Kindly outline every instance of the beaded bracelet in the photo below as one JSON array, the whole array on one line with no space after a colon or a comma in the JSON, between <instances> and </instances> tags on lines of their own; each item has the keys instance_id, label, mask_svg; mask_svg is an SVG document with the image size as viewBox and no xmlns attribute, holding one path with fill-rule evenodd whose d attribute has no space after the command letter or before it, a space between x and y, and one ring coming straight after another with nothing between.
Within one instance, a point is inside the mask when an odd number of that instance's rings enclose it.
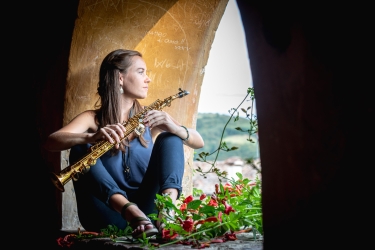
<instances>
[{"instance_id":1,"label":"beaded bracelet","mask_svg":"<svg viewBox=\"0 0 375 250\"><path fill-rule=\"evenodd\" d=\"M184 139L181 140L186 141L189 139L189 132L187 128L185 126L181 125L181 127L182 127L186 130L187 134L187 137Z\"/></svg>"}]
</instances>

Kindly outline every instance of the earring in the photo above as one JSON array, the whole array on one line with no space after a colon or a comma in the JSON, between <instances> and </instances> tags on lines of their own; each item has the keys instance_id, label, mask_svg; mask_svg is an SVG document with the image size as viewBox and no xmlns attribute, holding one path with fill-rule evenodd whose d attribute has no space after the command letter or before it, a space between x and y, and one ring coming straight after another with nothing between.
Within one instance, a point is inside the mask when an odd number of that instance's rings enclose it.
<instances>
[{"instance_id":1,"label":"earring","mask_svg":"<svg viewBox=\"0 0 375 250\"><path fill-rule=\"evenodd\" d=\"M122 86L120 86L120 93L123 94L124 92Z\"/></svg>"}]
</instances>

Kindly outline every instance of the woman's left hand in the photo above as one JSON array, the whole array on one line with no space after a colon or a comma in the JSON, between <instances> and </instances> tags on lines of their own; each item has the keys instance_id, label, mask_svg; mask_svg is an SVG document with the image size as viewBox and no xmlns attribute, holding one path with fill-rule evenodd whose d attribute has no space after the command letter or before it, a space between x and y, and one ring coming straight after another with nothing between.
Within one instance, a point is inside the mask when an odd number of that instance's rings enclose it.
<instances>
[{"instance_id":1,"label":"woman's left hand","mask_svg":"<svg viewBox=\"0 0 375 250\"><path fill-rule=\"evenodd\" d=\"M167 113L163 111L151 110L146 115L143 121L145 126L149 126L151 129L156 127L156 130L151 130L155 132L153 135L153 139L155 139L157 135L160 131L164 131L172 133L179 137L183 140L184 144L194 149L202 148L204 145L203 139L199 133L194 129L188 129L183 126Z\"/></svg>"},{"instance_id":2,"label":"woman's left hand","mask_svg":"<svg viewBox=\"0 0 375 250\"><path fill-rule=\"evenodd\" d=\"M152 128L157 127L162 130L167 131L173 133L178 129L178 125L174 122L171 116L167 113L163 111L153 110L152 110L147 113L145 118L144 120L144 124L152 129Z\"/></svg>"}]
</instances>

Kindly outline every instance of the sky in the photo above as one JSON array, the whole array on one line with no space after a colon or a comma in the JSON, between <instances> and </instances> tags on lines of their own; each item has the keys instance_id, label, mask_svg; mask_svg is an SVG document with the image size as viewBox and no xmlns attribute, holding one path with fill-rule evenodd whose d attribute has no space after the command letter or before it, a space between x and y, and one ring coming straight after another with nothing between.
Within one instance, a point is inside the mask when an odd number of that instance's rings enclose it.
<instances>
[{"instance_id":1,"label":"sky","mask_svg":"<svg viewBox=\"0 0 375 250\"><path fill-rule=\"evenodd\" d=\"M236 0L229 0L226 9L218 27L211 49L207 64L205 70L205 74L203 79L198 109L198 113L210 113L229 114L228 110L235 108L239 105L246 95L248 87L252 87L252 80L244 30L237 5ZM246 108L252 105L250 102L245 102L241 107Z\"/></svg>"}]
</instances>

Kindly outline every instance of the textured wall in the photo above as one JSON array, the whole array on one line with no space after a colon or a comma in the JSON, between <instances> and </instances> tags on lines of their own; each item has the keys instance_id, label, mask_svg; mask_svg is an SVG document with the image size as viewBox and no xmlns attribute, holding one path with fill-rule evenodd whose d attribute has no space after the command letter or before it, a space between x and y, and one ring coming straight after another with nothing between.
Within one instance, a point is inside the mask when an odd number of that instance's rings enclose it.
<instances>
[{"instance_id":1,"label":"textured wall","mask_svg":"<svg viewBox=\"0 0 375 250\"><path fill-rule=\"evenodd\" d=\"M101 61L110 51L120 48L139 50L143 55L149 70L148 74L152 80L149 89L149 95L142 103L147 105L158 99L163 99L177 93L179 87L190 92L190 94L181 99L175 100L171 106L164 109L183 124L190 127L196 127L196 117L201 86L204 75L204 69L208 59L208 55L218 26L229 0L219 0L197 1L186 0L172 1L168 0L152 1L96 1L88 0L79 2L78 12L73 35L69 60L69 68L67 80L63 124L67 123L79 113L87 109L92 109L97 98L97 88L98 74ZM63 221L62 230L73 230L80 226L76 211L74 191L72 184L67 183L63 195L63 204L62 213ZM193 150L185 148L185 171L183 187L185 194L192 194L192 172ZM62 152L62 168L66 167L68 163L66 160L67 152Z\"/></svg>"}]
</instances>

